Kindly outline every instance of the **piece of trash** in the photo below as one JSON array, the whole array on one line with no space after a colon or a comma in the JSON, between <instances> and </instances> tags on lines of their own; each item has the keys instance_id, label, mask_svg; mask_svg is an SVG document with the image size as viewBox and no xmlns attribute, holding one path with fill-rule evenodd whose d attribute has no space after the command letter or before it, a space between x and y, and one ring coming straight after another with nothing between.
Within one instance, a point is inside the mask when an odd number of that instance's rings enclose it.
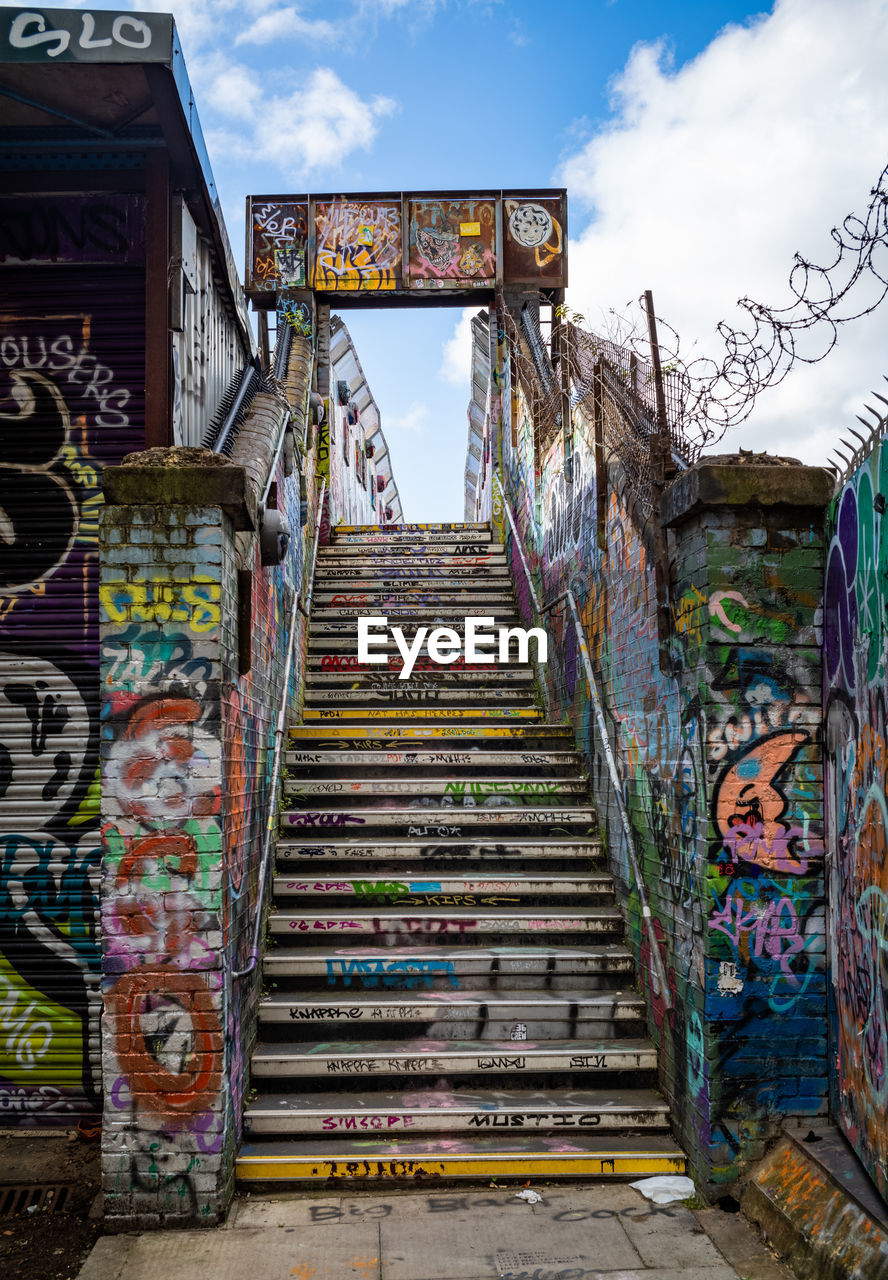
<instances>
[{"instance_id":1,"label":"piece of trash","mask_svg":"<svg viewBox=\"0 0 888 1280\"><path fill-rule=\"evenodd\" d=\"M543 1202L543 1197L538 1193L530 1188L517 1193L515 1198L523 1200L530 1204L536 1204Z\"/></svg>"},{"instance_id":2,"label":"piece of trash","mask_svg":"<svg viewBox=\"0 0 888 1280\"><path fill-rule=\"evenodd\" d=\"M647 1198L657 1204L666 1204L687 1199L695 1195L695 1186L691 1178L683 1176L660 1175L643 1179L629 1184Z\"/></svg>"},{"instance_id":3,"label":"piece of trash","mask_svg":"<svg viewBox=\"0 0 888 1280\"><path fill-rule=\"evenodd\" d=\"M37 1207L36 1203L31 1205L27 1206L26 1211L27 1213L32 1214L37 1211Z\"/></svg>"}]
</instances>

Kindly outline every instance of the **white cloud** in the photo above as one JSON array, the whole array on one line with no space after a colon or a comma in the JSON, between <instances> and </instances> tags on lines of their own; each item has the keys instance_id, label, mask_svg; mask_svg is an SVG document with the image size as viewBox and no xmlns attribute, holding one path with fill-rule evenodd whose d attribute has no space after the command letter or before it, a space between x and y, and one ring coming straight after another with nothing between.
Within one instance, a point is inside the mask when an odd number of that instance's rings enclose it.
<instances>
[{"instance_id":1,"label":"white cloud","mask_svg":"<svg viewBox=\"0 0 888 1280\"><path fill-rule=\"evenodd\" d=\"M594 207L594 222L571 245L569 303L590 317L652 288L658 312L677 327L685 350L721 359L725 351L713 327L722 318L740 327L745 317L733 304L743 295L776 307L792 303L787 278L795 250L819 264L833 260L829 230L853 210L863 210L886 159L888 0L778 0L772 12L741 26L727 26L696 59L675 70L665 45L638 45L613 87L614 119L563 166L572 199L584 198ZM885 353L888 324L888 302L882 312L840 330L838 347L821 365L797 368L779 388L763 392L749 421L726 437L721 450L752 446L823 462L826 448L888 368Z\"/></svg>"},{"instance_id":2,"label":"white cloud","mask_svg":"<svg viewBox=\"0 0 888 1280\"><path fill-rule=\"evenodd\" d=\"M323 19L310 20L303 17L297 8L289 5L261 15L236 37L234 44L239 45L246 43L264 44L279 39L301 39L314 42L334 40L338 35L338 30L335 25Z\"/></svg>"},{"instance_id":3,"label":"white cloud","mask_svg":"<svg viewBox=\"0 0 888 1280\"><path fill-rule=\"evenodd\" d=\"M268 78L218 52L198 62L196 72L202 102L206 101L223 120L222 125L206 130L211 150L239 160L265 160L275 165L285 177L299 183L310 172L335 168L355 150L368 149L376 137L379 121L397 109L395 101L381 96L364 101L329 68L317 67L284 97L266 93L264 83ZM237 121L241 127L234 129L232 122Z\"/></svg>"},{"instance_id":4,"label":"white cloud","mask_svg":"<svg viewBox=\"0 0 888 1280\"><path fill-rule=\"evenodd\" d=\"M386 432L393 431L401 431L421 433L425 430L429 413L428 405L418 401L412 401L404 413L396 416L387 415L384 426Z\"/></svg>"},{"instance_id":5,"label":"white cloud","mask_svg":"<svg viewBox=\"0 0 888 1280\"><path fill-rule=\"evenodd\" d=\"M462 309L451 336L442 346L442 361L438 375L445 381L455 386L465 388L468 396L471 377L472 341L471 321L480 310L476 306Z\"/></svg>"}]
</instances>

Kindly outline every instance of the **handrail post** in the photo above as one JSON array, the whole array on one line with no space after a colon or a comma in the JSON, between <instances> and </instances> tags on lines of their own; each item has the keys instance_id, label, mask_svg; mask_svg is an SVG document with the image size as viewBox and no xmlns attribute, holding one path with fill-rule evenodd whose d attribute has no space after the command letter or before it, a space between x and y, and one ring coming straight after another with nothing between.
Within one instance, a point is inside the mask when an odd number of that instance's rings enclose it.
<instances>
[{"instance_id":1,"label":"handrail post","mask_svg":"<svg viewBox=\"0 0 888 1280\"><path fill-rule=\"evenodd\" d=\"M232 970L232 980L246 976L256 968L259 955L259 937L263 919L263 904L268 875L272 834L277 816L276 798L281 769L282 746L285 732L289 682L295 642L297 610L301 609L300 593L296 591L290 611L288 641L284 667L281 698L276 725L272 775L269 790L268 813L264 837L257 896L252 945L246 967ZM322 483L316 520L315 535L309 581L309 600L313 584L319 534L326 488L326 478Z\"/></svg>"},{"instance_id":2,"label":"handrail post","mask_svg":"<svg viewBox=\"0 0 888 1280\"><path fill-rule=\"evenodd\" d=\"M642 915L650 946L651 958L664 1007L672 1010L673 1004L667 981L660 945L653 926L653 919L634 846L634 840L616 762L607 733L607 727L596 684L584 632L572 590L568 589L544 606L544 612L549 612L565 599L571 612L596 722L601 740L627 846L628 855L642 910Z\"/></svg>"}]
</instances>

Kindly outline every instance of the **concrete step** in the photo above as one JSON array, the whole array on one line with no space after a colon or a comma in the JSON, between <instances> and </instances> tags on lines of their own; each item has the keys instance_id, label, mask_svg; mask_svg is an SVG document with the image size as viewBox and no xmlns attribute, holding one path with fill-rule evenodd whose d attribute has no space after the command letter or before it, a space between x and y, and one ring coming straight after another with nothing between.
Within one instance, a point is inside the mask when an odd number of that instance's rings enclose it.
<instances>
[{"instance_id":1,"label":"concrete step","mask_svg":"<svg viewBox=\"0 0 888 1280\"><path fill-rule=\"evenodd\" d=\"M379 687L381 683L402 690L418 677L464 686L479 685L511 685L532 683L535 677L534 668L517 666L471 666L441 665L428 660L416 663L406 679L401 679L400 673L404 665L402 661L396 663L390 659L388 664L355 664L339 670L330 669L335 665L332 661L312 657L309 661L307 684L311 687Z\"/></svg>"},{"instance_id":2,"label":"concrete step","mask_svg":"<svg viewBox=\"0 0 888 1280\"><path fill-rule=\"evenodd\" d=\"M356 613L350 614L344 618L334 617L335 611L328 609L322 614L313 613L309 632L309 649L322 650L328 646L344 652L357 652L358 639ZM386 617L389 627L399 625L405 638L412 640L421 626L428 631L443 625L455 631L458 637L463 637L465 632L465 615L474 616L475 610L469 610L453 611L450 617L439 616L442 611L436 611L436 617L406 617L389 612L380 616ZM486 635L500 626L514 627L521 625L516 617L497 617L495 612L481 610L481 616L494 616L493 627L485 626ZM393 638L383 636L377 652L393 655L399 652ZM498 637L488 645L496 653ZM341 642L335 646L329 643L335 639ZM366 616L375 616L370 609Z\"/></svg>"},{"instance_id":3,"label":"concrete step","mask_svg":"<svg viewBox=\"0 0 888 1280\"><path fill-rule=\"evenodd\" d=\"M357 706L376 703L401 704L408 699L413 703L462 704L476 696L485 702L517 707L533 706L532 691L525 685L496 684L489 686L469 681L447 683L445 678L427 674L409 681L388 680L378 685L352 680L353 687L320 687L310 682L305 687L305 706L336 705Z\"/></svg>"},{"instance_id":4,"label":"concrete step","mask_svg":"<svg viewBox=\"0 0 888 1280\"><path fill-rule=\"evenodd\" d=\"M642 1039L556 1041L540 1044L505 1041L449 1041L420 1038L397 1041L349 1041L314 1044L261 1043L252 1054L252 1077L295 1077L366 1076L489 1075L564 1072L587 1074L616 1071L656 1071L657 1055L653 1045Z\"/></svg>"},{"instance_id":5,"label":"concrete step","mask_svg":"<svg viewBox=\"0 0 888 1280\"><path fill-rule=\"evenodd\" d=\"M379 535L394 535L410 532L429 533L452 532L482 534L490 535L491 526L488 521L481 522L401 522L393 524L337 525L331 530L331 539L335 541L344 536Z\"/></svg>"},{"instance_id":6,"label":"concrete step","mask_svg":"<svg viewBox=\"0 0 888 1280\"><path fill-rule=\"evenodd\" d=\"M520 1179L573 1178L627 1179L657 1174L684 1174L687 1165L683 1152L668 1135L594 1135L573 1130L563 1144L528 1133L485 1137L476 1134L442 1141L371 1140L364 1134L354 1140L311 1137L301 1140L251 1142L242 1147L234 1167L238 1183L282 1183L354 1179L360 1185L378 1180L416 1186L418 1180L515 1178Z\"/></svg>"},{"instance_id":7,"label":"concrete step","mask_svg":"<svg viewBox=\"0 0 888 1280\"><path fill-rule=\"evenodd\" d=\"M279 871L289 867L309 867L328 860L359 864L366 859L374 863L374 875L377 867L393 860L420 862L425 870L432 867L460 865L461 859L488 863L575 859L581 862L602 859L601 840L561 838L556 840L510 837L494 842L475 843L457 839L440 839L429 845L417 840L399 842L395 840L368 841L355 837L324 836L323 842L309 844L291 840L280 840L277 846L277 864ZM441 873L428 871L438 879Z\"/></svg>"},{"instance_id":8,"label":"concrete step","mask_svg":"<svg viewBox=\"0 0 888 1280\"><path fill-rule=\"evenodd\" d=\"M372 1034L368 1024L426 1024L424 1034L445 1039L493 1039L512 1042L555 1038L588 1040L615 1036L614 1023L635 1023L633 1035L643 1031L645 1003L634 991L610 991L584 994L518 990L499 994L469 991L392 994L366 993L276 993L263 998L258 1009L261 1022L308 1030L321 1023L324 1035L335 1024L342 1033L357 1027L360 1035ZM428 1030L432 1024L440 1030Z\"/></svg>"},{"instance_id":9,"label":"concrete step","mask_svg":"<svg viewBox=\"0 0 888 1280\"><path fill-rule=\"evenodd\" d=\"M386 660L372 663L361 663L356 652L331 651L331 647L310 646L307 663L308 680L314 680L325 675L336 675L344 680L362 675L383 676L389 675L397 681L405 665L402 655L393 648L381 648L376 656ZM513 659L507 663L466 663L462 657L453 663L439 664L425 654L415 660L409 677L442 674L449 678L479 675L483 682L513 681L519 677L530 680L534 678L534 669Z\"/></svg>"},{"instance_id":10,"label":"concrete step","mask_svg":"<svg viewBox=\"0 0 888 1280\"><path fill-rule=\"evenodd\" d=\"M357 638L356 618L385 616L390 627L409 621L418 626L430 627L451 626L454 622L463 623L466 617L490 617L494 622L485 631L497 626L521 626L514 601L505 600L479 604L474 601L458 604L433 602L409 604L402 601L379 602L367 596L367 603L343 604L336 605L319 603L312 611L311 634L316 635L325 634L323 628L331 623L349 621ZM465 627L455 627L460 633Z\"/></svg>"},{"instance_id":11,"label":"concrete step","mask_svg":"<svg viewBox=\"0 0 888 1280\"><path fill-rule=\"evenodd\" d=\"M355 708L305 708L303 715L304 724L307 728L320 721L329 726L341 721L353 726L374 721L384 721L399 731L395 736L400 736L412 726L413 721L422 722L423 726L444 728L455 723L474 729L489 722L499 723L542 721L542 712L536 707L445 707L429 708L409 704L403 707Z\"/></svg>"},{"instance_id":12,"label":"concrete step","mask_svg":"<svg viewBox=\"0 0 888 1280\"><path fill-rule=\"evenodd\" d=\"M387 613L393 608L414 608L424 603L432 609L438 609L440 604L464 605L496 604L504 608L514 608L514 595L510 589L483 582L468 584L448 584L441 588L428 590L405 581L388 591L380 591L373 586L365 590L353 590L347 586L325 586L315 581L315 594L311 597L315 608L324 609L331 605L371 605L375 613Z\"/></svg>"},{"instance_id":13,"label":"concrete step","mask_svg":"<svg viewBox=\"0 0 888 1280\"><path fill-rule=\"evenodd\" d=\"M452 554L432 546L417 548L415 554L403 548L361 550L354 548L319 548L316 570L318 574L343 570L352 575L392 571L397 572L425 572L436 573L441 570L484 572L491 568L509 568L503 545L479 547L469 554Z\"/></svg>"},{"instance_id":14,"label":"concrete step","mask_svg":"<svg viewBox=\"0 0 888 1280\"><path fill-rule=\"evenodd\" d=\"M279 873L274 880L274 894L276 902L295 896L302 898L320 897L327 901L353 897L361 901L390 901L399 905L412 905L411 900L424 901L434 906L438 897L473 898L474 902L455 901L447 905L499 905L518 904L522 897L556 897L582 894L610 900L614 894L614 879L606 872L573 874L565 872L518 872L507 875L467 873L460 874L436 872L431 879L424 873L415 874L394 869L381 870L374 866L371 879L351 878L334 878L322 875L301 878Z\"/></svg>"},{"instance_id":15,"label":"concrete step","mask_svg":"<svg viewBox=\"0 0 888 1280\"><path fill-rule=\"evenodd\" d=\"M476 1133L489 1134L506 1129L511 1133L612 1131L622 1129L660 1131L668 1129L668 1106L655 1091L626 1089L618 1092L569 1090L518 1090L477 1093L457 1091L444 1095L438 1090L422 1089L409 1092L367 1092L345 1100L340 1093L265 1093L248 1106L245 1113L246 1129L251 1138L271 1134L366 1134Z\"/></svg>"},{"instance_id":16,"label":"concrete step","mask_svg":"<svg viewBox=\"0 0 888 1280\"><path fill-rule=\"evenodd\" d=\"M349 545L363 550L378 546L425 545L480 546L492 544L491 531L446 529L438 530L417 530L405 529L400 531L391 531L338 533L331 540L330 546L336 550Z\"/></svg>"},{"instance_id":17,"label":"concrete step","mask_svg":"<svg viewBox=\"0 0 888 1280\"><path fill-rule=\"evenodd\" d=\"M494 767L516 772L531 766L536 769L557 770L567 775L579 770L581 757L574 751L543 750L538 752L509 750L453 749L446 745L434 750L426 742L420 742L415 750L386 750L375 752L330 749L320 750L289 750L284 753L285 766L290 770L297 769L304 775L333 769L342 771L356 766L364 770L396 767L400 770L435 768L461 769L460 776L468 779L478 770ZM375 758L367 760L372 753Z\"/></svg>"},{"instance_id":18,"label":"concrete step","mask_svg":"<svg viewBox=\"0 0 888 1280\"><path fill-rule=\"evenodd\" d=\"M526 778L459 780L444 778L389 777L348 781L293 779L285 781L284 791L290 802L303 805L315 803L318 796L350 803L355 797L380 797L397 796L412 799L416 805L423 804L428 796L445 796L455 805L476 804L494 796L508 797L524 804L541 804L557 802L568 796L587 796L588 784L584 778L560 778L541 780Z\"/></svg>"},{"instance_id":19,"label":"concrete step","mask_svg":"<svg viewBox=\"0 0 888 1280\"><path fill-rule=\"evenodd\" d=\"M477 586L487 590L494 589L512 592L512 584L507 565L503 563L495 566L464 566L431 568L423 565L396 567L362 565L353 567L324 567L316 571L315 589L382 592L407 589L434 592L440 589L472 589Z\"/></svg>"},{"instance_id":20,"label":"concrete step","mask_svg":"<svg viewBox=\"0 0 888 1280\"><path fill-rule=\"evenodd\" d=\"M615 983L626 982L634 967L632 951L618 943L543 945L533 941L525 946L437 946L377 947L360 944L346 950L337 946L274 947L265 953L262 973L269 980L299 979L302 984L318 984L328 991L455 991L460 989L525 990L537 987L555 991L611 989Z\"/></svg>"},{"instance_id":21,"label":"concrete step","mask_svg":"<svg viewBox=\"0 0 888 1280\"><path fill-rule=\"evenodd\" d=\"M570 833L577 835L598 834L595 811L590 808L566 808L510 806L506 807L387 808L335 809L319 811L284 810L281 815L281 832L292 837L298 832L303 836L309 832L363 828L407 828L404 832L408 837L429 838L447 837L464 838L467 833L477 828L519 828L528 835L533 827L550 835L553 830L581 828Z\"/></svg>"},{"instance_id":22,"label":"concrete step","mask_svg":"<svg viewBox=\"0 0 888 1280\"><path fill-rule=\"evenodd\" d=\"M418 907L408 910L376 904L368 907L344 906L337 910L308 910L303 906L296 912L272 910L268 918L268 932L275 937L329 936L339 938L367 937L404 943L410 938L425 939L515 938L523 936L530 938L546 936L618 936L623 928L623 916L614 906L601 906L582 909L559 907L547 913L544 907L492 909Z\"/></svg>"},{"instance_id":23,"label":"concrete step","mask_svg":"<svg viewBox=\"0 0 888 1280\"><path fill-rule=\"evenodd\" d=\"M308 741L335 748L337 744L344 744L343 749L362 750L366 747L369 752L408 749L420 745L425 749L429 744L447 746L457 743L459 750L464 750L473 742L489 750L496 749L511 750L531 744L544 743L546 747L564 744L574 745L573 733L567 726L545 724L540 717L525 717L539 722L515 724L454 725L438 713L440 723L431 722L421 725L395 723L355 725L340 725L330 722L330 712L322 717L314 716L310 723L291 726L288 732L289 742L301 745Z\"/></svg>"}]
</instances>

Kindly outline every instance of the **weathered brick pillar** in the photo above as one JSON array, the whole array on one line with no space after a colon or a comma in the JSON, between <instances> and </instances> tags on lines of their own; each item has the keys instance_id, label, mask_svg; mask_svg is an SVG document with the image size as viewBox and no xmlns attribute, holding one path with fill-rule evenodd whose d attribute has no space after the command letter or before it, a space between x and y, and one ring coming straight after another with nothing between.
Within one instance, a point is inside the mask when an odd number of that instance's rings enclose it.
<instances>
[{"instance_id":1,"label":"weathered brick pillar","mask_svg":"<svg viewBox=\"0 0 888 1280\"><path fill-rule=\"evenodd\" d=\"M825 984L821 669L818 623L823 585L825 508L832 494L832 476L825 470L739 456L705 460L676 480L665 496L662 516L672 531L676 673L681 702L700 718L705 777L696 781L698 820L693 884L694 956L698 982L696 1007L678 1011L686 1023L683 1095L693 1114L678 1117L684 1136L693 1135L696 1171L713 1185L733 1182L746 1163L762 1154L765 1142L781 1119L822 1114L827 1106L827 1034Z\"/></svg>"},{"instance_id":2,"label":"weathered brick pillar","mask_svg":"<svg viewBox=\"0 0 888 1280\"><path fill-rule=\"evenodd\" d=\"M227 894L223 834L225 819L222 688L236 648L236 569L234 531L252 524L243 469L212 458L203 465L182 465L193 450L139 454L139 464L105 470L106 503L101 538L102 819L103 823L103 996L102 1053L105 1101L102 1152L106 1223L128 1227L216 1221L227 1205L233 1178L233 1120L229 1094L225 1029L228 998L223 946ZM150 465L155 454L178 454L177 467Z\"/></svg>"}]
</instances>

